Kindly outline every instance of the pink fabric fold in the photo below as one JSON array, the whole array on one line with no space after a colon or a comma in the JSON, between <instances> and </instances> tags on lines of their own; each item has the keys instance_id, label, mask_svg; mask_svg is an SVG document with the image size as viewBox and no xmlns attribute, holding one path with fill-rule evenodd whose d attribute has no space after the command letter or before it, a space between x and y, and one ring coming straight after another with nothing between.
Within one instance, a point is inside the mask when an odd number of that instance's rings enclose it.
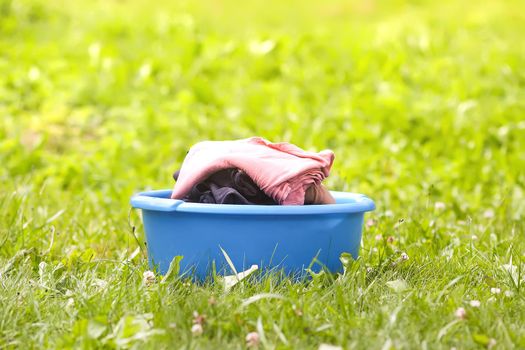
<instances>
[{"instance_id":1,"label":"pink fabric fold","mask_svg":"<svg viewBox=\"0 0 525 350\"><path fill-rule=\"evenodd\" d=\"M334 158L334 153L330 150L325 150L318 153L305 151L291 143L272 143L265 139L257 137L233 141L206 141L198 143L190 149L182 165L179 176L172 193L171 198L176 199L182 199L194 185L203 181L217 171L229 168L237 168L243 171L270 197L280 204L285 205L299 205L305 203L305 193L309 187L315 186L317 191L326 191L321 187L321 183L329 174Z\"/></svg>"}]
</instances>

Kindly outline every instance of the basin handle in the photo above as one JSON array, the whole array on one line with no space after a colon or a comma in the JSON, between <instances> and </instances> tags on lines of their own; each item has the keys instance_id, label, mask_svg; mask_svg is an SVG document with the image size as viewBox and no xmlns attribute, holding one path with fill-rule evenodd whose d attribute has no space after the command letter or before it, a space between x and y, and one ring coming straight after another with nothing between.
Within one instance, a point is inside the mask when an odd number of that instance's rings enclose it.
<instances>
[{"instance_id":1,"label":"basin handle","mask_svg":"<svg viewBox=\"0 0 525 350\"><path fill-rule=\"evenodd\" d=\"M172 211L176 211L177 207L185 202L179 199L159 198L160 197L145 196L139 194L132 197L130 202L132 207L142 209L160 211L168 212Z\"/></svg>"}]
</instances>

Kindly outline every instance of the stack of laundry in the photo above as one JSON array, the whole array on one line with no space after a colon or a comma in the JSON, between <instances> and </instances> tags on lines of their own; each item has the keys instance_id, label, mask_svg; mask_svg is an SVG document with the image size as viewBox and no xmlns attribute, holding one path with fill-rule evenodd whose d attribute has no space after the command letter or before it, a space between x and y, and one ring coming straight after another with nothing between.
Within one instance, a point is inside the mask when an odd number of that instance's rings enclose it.
<instances>
[{"instance_id":1,"label":"stack of laundry","mask_svg":"<svg viewBox=\"0 0 525 350\"><path fill-rule=\"evenodd\" d=\"M305 151L290 143L272 143L260 137L253 137L248 139L232 141L204 141L193 146L189 151L180 170L172 174L176 182L171 198L184 200L189 202L229 204L292 205L315 204L331 204L336 202L329 192L321 183L329 174L334 158L333 151L325 150L318 153Z\"/></svg>"}]
</instances>

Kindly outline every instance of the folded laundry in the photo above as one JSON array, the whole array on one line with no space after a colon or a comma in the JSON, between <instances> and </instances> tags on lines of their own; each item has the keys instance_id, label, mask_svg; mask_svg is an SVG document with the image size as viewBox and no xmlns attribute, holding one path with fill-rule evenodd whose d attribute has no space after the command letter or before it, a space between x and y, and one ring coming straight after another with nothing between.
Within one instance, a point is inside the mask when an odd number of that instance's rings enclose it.
<instances>
[{"instance_id":1,"label":"folded laundry","mask_svg":"<svg viewBox=\"0 0 525 350\"><path fill-rule=\"evenodd\" d=\"M219 171L213 174L203 181L193 186L189 193L182 200L189 202L208 203L221 204L255 204L266 205L277 204L274 200L269 197L261 190L257 186L248 175L238 169L232 168ZM179 170L173 174L173 178L177 181L179 174Z\"/></svg>"},{"instance_id":2,"label":"folded laundry","mask_svg":"<svg viewBox=\"0 0 525 350\"><path fill-rule=\"evenodd\" d=\"M257 187L278 204L289 205L334 203L334 199L321 183L329 174L334 158L333 151L327 150L317 153L305 151L294 145L287 143L273 143L259 137L233 141L206 141L198 143L191 148L183 162L177 182L170 198L182 199L189 195L194 188L216 173L226 169L237 169L250 178ZM203 190L208 191L204 188L197 186L198 191ZM229 195L223 191L222 195Z\"/></svg>"}]
</instances>

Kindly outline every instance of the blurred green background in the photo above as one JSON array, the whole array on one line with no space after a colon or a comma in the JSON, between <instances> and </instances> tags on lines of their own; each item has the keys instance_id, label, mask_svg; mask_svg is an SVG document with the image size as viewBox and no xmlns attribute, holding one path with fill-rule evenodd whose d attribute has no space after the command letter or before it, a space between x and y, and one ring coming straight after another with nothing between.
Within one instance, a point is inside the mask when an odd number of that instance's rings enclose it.
<instances>
[{"instance_id":1,"label":"blurred green background","mask_svg":"<svg viewBox=\"0 0 525 350\"><path fill-rule=\"evenodd\" d=\"M364 235L365 250L373 244L375 234L393 235L414 260L441 266L439 261L455 238L475 235L490 241L481 249L487 256L508 253L511 246L523 258L525 203L525 14L523 1L259 1L78 1L0 0L0 259L6 262L22 249L34 248L33 268L41 261L59 262L108 258L120 259L136 249L128 221L130 195L141 190L173 187L172 172L179 168L188 148L197 141L232 139L261 136L276 142L288 141L309 150L333 149L337 157L331 175L325 183L332 189L365 193L375 200L378 208L372 216L380 225ZM132 212L130 219L141 239L140 218ZM444 203L446 210L438 216L433 212L436 201ZM405 224L401 230L394 224L402 218Z\"/></svg>"},{"instance_id":2,"label":"blurred green background","mask_svg":"<svg viewBox=\"0 0 525 350\"><path fill-rule=\"evenodd\" d=\"M301 1L286 3L220 1L174 2L114 1L1 1L0 82L0 173L3 192L28 191L44 208L73 206L85 220L120 221L132 193L146 188L170 188L173 184L169 174L178 168L189 146L204 139L234 139L260 135L276 142L289 141L307 149L333 148L337 157L328 185L332 188L366 193L378 202L379 210L406 210L423 203L428 194L455 207L457 216L475 215L487 206L496 206L511 219L519 220L524 214L525 125L524 46L520 44L525 25L519 2L489 1L485 3L403 1L383 2Z\"/></svg>"}]
</instances>

